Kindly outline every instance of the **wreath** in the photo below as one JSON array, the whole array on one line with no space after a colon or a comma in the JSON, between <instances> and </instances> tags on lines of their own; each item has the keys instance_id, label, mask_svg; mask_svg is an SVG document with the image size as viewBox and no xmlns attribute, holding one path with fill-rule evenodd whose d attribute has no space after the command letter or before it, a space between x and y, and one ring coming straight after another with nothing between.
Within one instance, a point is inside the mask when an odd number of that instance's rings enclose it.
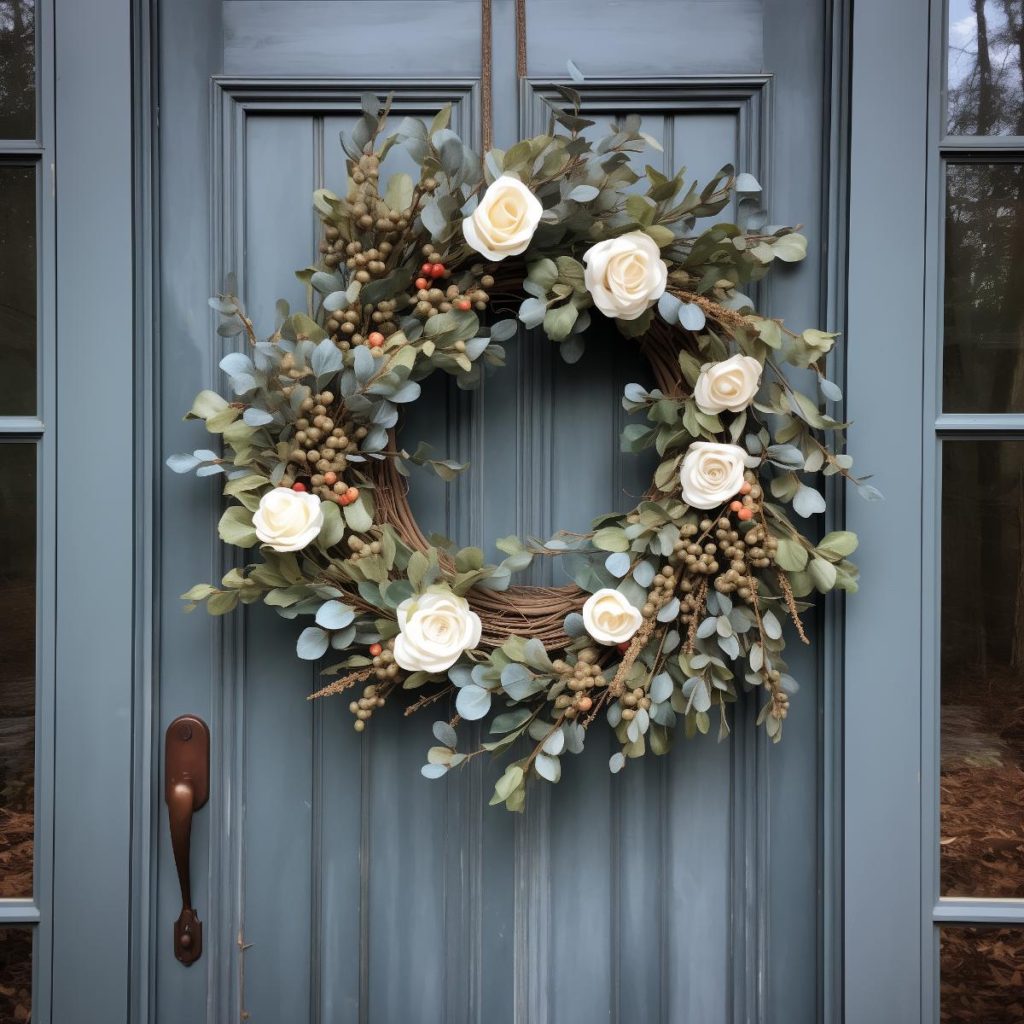
<instances>
[{"instance_id":1,"label":"wreath","mask_svg":"<svg viewBox=\"0 0 1024 1024\"><path fill-rule=\"evenodd\" d=\"M258 551L257 561L227 571L219 586L200 583L182 597L216 615L262 600L287 619L313 616L296 640L298 657L315 662L336 651L317 697L348 693L357 732L399 691L418 691L405 713L454 697L454 716L435 722L423 775L435 779L483 752L522 752L499 776L492 801L519 811L530 779L559 780L562 755L581 752L588 729L603 717L622 747L609 761L613 773L644 752L665 753L681 719L687 736L709 732L715 714L720 738L728 734L727 708L743 689L763 692L758 722L778 741L795 686L783 660L785 619L807 643L800 615L815 594L856 590L855 535L840 530L815 541L800 523L826 510L823 493L806 479L841 474L871 499L879 493L851 473L852 460L835 443L845 426L825 410L843 396L823 371L836 334L813 329L796 333L756 310L741 288L762 278L774 262L795 263L806 255L807 239L790 227L766 227L756 179L725 166L703 189L642 164L636 154L657 144L631 115L593 142L576 91L559 85L548 133L479 156L451 130L447 108L428 124L407 116L388 134L389 101L364 96L362 117L342 141L349 174L344 196L318 189L313 202L323 226L319 264L299 272L310 297L306 313L279 303L276 329L262 340L230 286L210 303L220 316L218 335L246 341L221 361L233 395L202 391L187 414L223 440L223 454L203 449L167 460L174 471L223 476L228 505L217 528L224 543ZM611 319L652 365L656 388L626 385L622 405L642 419L625 427L621 447L632 453L654 448L659 461L648 491L634 508L597 518L590 534L498 541L504 560L489 564L482 550L423 535L406 501L411 467L427 467L448 481L466 467L421 447L411 453L397 444L400 409L420 396L420 380L439 370L472 389L522 326L539 329L570 364L583 357L586 329L595 315ZM513 578L540 556L559 560L572 582L548 588L513 586ZM413 157L420 177L397 172L382 183L381 162L396 145ZM456 725L490 717L488 741L460 751ZM737 222L695 228L734 202ZM793 379L816 384L817 395L798 389Z\"/></svg>"}]
</instances>

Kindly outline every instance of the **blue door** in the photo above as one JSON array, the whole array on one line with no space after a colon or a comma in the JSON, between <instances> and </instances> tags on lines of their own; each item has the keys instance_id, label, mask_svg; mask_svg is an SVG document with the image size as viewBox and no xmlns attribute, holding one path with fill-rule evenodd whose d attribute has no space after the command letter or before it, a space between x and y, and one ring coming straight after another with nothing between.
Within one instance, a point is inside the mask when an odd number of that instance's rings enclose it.
<instances>
[{"instance_id":1,"label":"blue door","mask_svg":"<svg viewBox=\"0 0 1024 1024\"><path fill-rule=\"evenodd\" d=\"M195 581L223 573L222 553L209 541L220 509L216 491L171 478L163 482L155 509L159 560L157 735L179 713L200 714L213 731L212 794L193 831L193 896L204 922L204 958L188 970L175 960L169 939L180 901L167 831L155 831L151 995L156 1021L467 1022L473 1020L568 1024L605 1020L681 1022L810 1021L827 1014L828 911L823 901L833 820L831 653L827 618L815 624L816 645L797 665L807 688L782 745L769 751L753 728L754 705L743 706L731 741L695 740L621 778L609 776L600 743L554 792L539 794L521 817L486 808L492 772L483 764L436 785L422 780L415 721L386 715L360 738L339 703L305 701L319 683L293 656L294 625L257 609L222 621L183 614L177 597ZM194 391L218 384L216 366L228 344L212 333L205 297L232 271L253 317L267 324L278 298L305 301L292 273L316 255L310 192L344 181L338 134L358 118L362 92L393 92L396 111L427 116L451 102L455 129L479 139L480 4L451 0L429 3L176 2L158 7L159 199L159 436L162 453L195 448L195 427L180 421ZM818 242L815 259L772 283L771 310L801 324L830 320L822 285L830 257L825 194L829 95L825 9L798 2L692 5L644 0L606 9L583 1L527 4L528 77L516 80L513 2L493 4L495 143L540 131L551 79L564 80L570 56L587 76L579 88L590 117L637 112L664 145L666 168L684 164L698 180L730 161L764 182L773 221L801 223ZM434 385L403 427L405 436L475 464L456 485L415 481L412 501L422 526L491 549L496 537L585 528L594 514L644 486L635 468L617 460L617 393L647 371L608 340L593 345L571 384L604 402L553 401L570 380L550 350L525 334L510 345L509 367L473 395Z\"/></svg>"}]
</instances>

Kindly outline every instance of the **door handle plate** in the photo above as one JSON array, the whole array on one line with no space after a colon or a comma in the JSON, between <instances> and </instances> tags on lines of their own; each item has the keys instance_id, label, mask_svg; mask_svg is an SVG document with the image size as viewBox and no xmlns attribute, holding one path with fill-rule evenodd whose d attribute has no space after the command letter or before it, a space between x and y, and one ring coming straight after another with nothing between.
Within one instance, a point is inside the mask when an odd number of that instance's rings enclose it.
<instances>
[{"instance_id":1,"label":"door handle plate","mask_svg":"<svg viewBox=\"0 0 1024 1024\"><path fill-rule=\"evenodd\" d=\"M205 722L196 716L184 715L175 719L168 727L165 737L165 798L168 808L173 853L182 897L182 910L174 926L174 948L176 958L188 967L202 955L202 924L192 904L190 869L190 846L192 815L206 804L209 794L210 734Z\"/></svg>"}]
</instances>

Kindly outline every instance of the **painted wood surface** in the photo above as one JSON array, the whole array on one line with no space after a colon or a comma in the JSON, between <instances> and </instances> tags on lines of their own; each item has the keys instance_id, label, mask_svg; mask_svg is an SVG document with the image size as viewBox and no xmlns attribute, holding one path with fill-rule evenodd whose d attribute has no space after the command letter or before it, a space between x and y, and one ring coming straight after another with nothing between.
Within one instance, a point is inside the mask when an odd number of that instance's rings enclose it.
<instances>
[{"instance_id":1,"label":"painted wood surface","mask_svg":"<svg viewBox=\"0 0 1024 1024\"><path fill-rule=\"evenodd\" d=\"M206 925L207 951L199 967L187 971L174 961L168 939L177 889L168 842L156 808L154 902L148 927L146 1000L157 1022L236 1020L346 1022L720 1022L830 1019L822 1008L823 778L833 736L822 725L823 649L794 653L793 668L803 685L783 746L769 751L753 730L751 701L741 706L730 742L680 741L671 755L607 774L608 743L599 730L558 787L533 792L526 815L510 816L485 807L495 772L482 762L440 784L419 777L430 722L382 714L360 740L340 703L307 704L317 677L293 655L296 626L258 608L223 621L183 615L175 595L225 568L214 530L219 504L214 486L172 478L159 491L157 729L182 712L201 713L213 728L215 782L193 838L197 905ZM160 386L159 445L163 454L197 446L196 427L179 419L197 389L217 385L218 348L205 301L224 270L236 271L255 318L267 324L277 297L303 301L291 271L310 262L316 248L311 188L338 183L344 163L336 139L367 87L397 92L396 106L425 114L451 99L460 132L477 132L478 5L462 0L424 4L175 0L159 8L159 336L154 340ZM700 179L728 161L757 174L768 190L772 222L800 222L821 245L797 272L779 275L767 297L771 311L803 326L825 319L825 14L793 0L589 5L578 0L530 6L530 81L519 88L513 72L511 2L495 0L496 144L503 145L541 122L538 96L571 56L587 73L586 105L601 118L636 109L665 145L665 166L684 164ZM470 396L432 380L402 428L406 444L422 439L475 465L454 487L415 477L412 503L424 526L489 548L496 537L579 527L643 489L642 466L617 454L621 387L646 371L615 332L593 330L584 363L568 369L542 340L523 333L510 347L509 366Z\"/></svg>"}]
</instances>

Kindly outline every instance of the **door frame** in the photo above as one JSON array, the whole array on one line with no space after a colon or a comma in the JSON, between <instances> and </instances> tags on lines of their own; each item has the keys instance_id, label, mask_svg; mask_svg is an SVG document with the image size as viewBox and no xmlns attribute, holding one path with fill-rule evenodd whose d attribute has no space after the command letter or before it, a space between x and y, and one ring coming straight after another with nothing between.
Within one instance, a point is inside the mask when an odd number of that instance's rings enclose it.
<instances>
[{"instance_id":1,"label":"door frame","mask_svg":"<svg viewBox=\"0 0 1024 1024\"><path fill-rule=\"evenodd\" d=\"M75 553L58 559L55 780L52 962L54 1015L87 990L93 999L87 1011L76 1001L75 1020L112 1022L149 1020L157 948L168 922L150 920L155 880L149 861L163 828L157 710L156 562L159 477L157 368L160 348L157 292L159 226L156 222L156 0L56 0L57 153L68 171L57 180L57 323L73 325L75 344L63 344L57 370L64 491L94 495L96 478L122 481L91 513L64 501L57 508L58 551ZM881 535L879 506L851 502L844 518L869 540L862 552L866 586L848 607L831 598L821 728L824 735L821 802L823 851L821 1020L919 1020L933 951L923 942L920 651L896 643L910 613L885 579L921 579L920 550L891 551L869 539ZM924 281L925 202L880 210L874 200L896 162L924 183L926 146L928 13L928 0L858 0L834 0L831 6L830 123L828 274L822 289L830 321L854 339L856 357L840 368L850 392L851 442L861 465L879 469L890 508L922 501L922 463L892 467L892 431L870 413L882 401L899 410L901 436L919 440L906 451L920 456L921 399L907 394L906 380L920 380L924 349L923 306L912 302L886 309L887 332L875 331L872 315L893 269ZM87 384L137 396L130 431L117 411L96 411ZM123 584L108 603L83 601L92 580L111 578ZM882 261L871 249L872 236L884 228L904 241ZM889 643L901 652L883 672L870 653ZM85 777L97 799L80 799L76 787ZM103 544L82 545L83 530L103 537ZM869 370L884 362L893 369L883 380ZM883 696L891 711L883 720L874 714ZM889 338L905 339L894 358ZM843 516L837 489L831 507Z\"/></svg>"},{"instance_id":2,"label":"door frame","mask_svg":"<svg viewBox=\"0 0 1024 1024\"><path fill-rule=\"evenodd\" d=\"M56 601L49 609L56 631L52 736L41 723L42 745L54 781L52 843L40 855L52 859L49 891L43 898L52 926L52 948L36 948L47 960L36 965L35 1019L110 1024L126 1021L136 947L130 932L139 862L132 852L132 829L137 822L134 745L149 742L134 726L137 704L147 693L148 673L143 648L147 617L145 595L140 586L149 543L150 450L139 401L148 340L140 301L138 180L140 131L133 96L141 7L127 0L53 0L53 44L55 112L56 300L57 347L55 425L61 480L55 500L55 534L40 540L56 550Z\"/></svg>"},{"instance_id":3,"label":"door frame","mask_svg":"<svg viewBox=\"0 0 1024 1024\"><path fill-rule=\"evenodd\" d=\"M907 595L935 582L926 564L931 549L918 543L899 544L894 530L882 533L896 509L911 523L927 523L921 512L934 499L936 474L924 444L926 338L931 325L926 307L928 247L938 244L927 219L931 104L929 0L858 0L852 35L853 54L871 55L852 64L850 134L849 264L847 282L848 332L859 358L848 362L850 445L861 467L875 471L885 505L850 501L846 524L866 540L859 553L864 585L847 609L845 662L844 935L845 1014L848 1022L937 1020L937 954L932 937L933 876L924 863L938 854L929 813L937 780L928 760L935 756L934 713L937 701L931 644L937 633L934 603ZM896 169L906 191L896 203L884 203ZM894 297L892 281L898 278L910 282L901 298Z\"/></svg>"}]
</instances>

